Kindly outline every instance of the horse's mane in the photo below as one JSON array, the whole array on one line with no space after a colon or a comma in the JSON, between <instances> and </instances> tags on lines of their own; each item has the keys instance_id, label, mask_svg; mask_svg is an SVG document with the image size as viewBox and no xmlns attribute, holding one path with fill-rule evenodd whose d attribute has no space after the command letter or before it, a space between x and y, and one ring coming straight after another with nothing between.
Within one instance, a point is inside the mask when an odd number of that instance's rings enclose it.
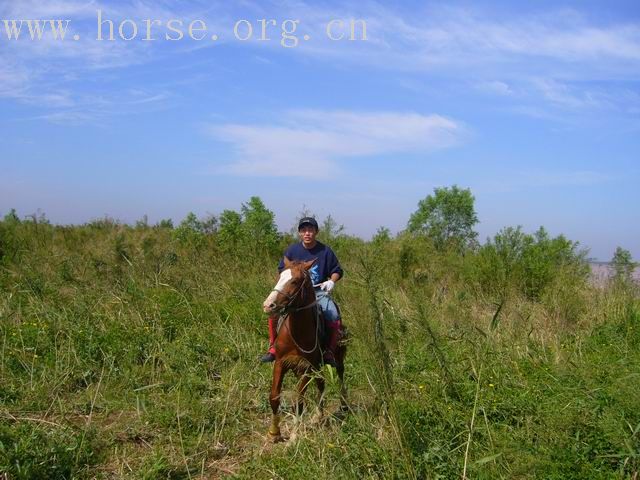
<instances>
[{"instance_id":1,"label":"horse's mane","mask_svg":"<svg viewBox=\"0 0 640 480\"><path fill-rule=\"evenodd\" d=\"M298 269L301 267L303 267L306 262L302 260L290 260L289 263L289 268L294 268Z\"/></svg>"},{"instance_id":2,"label":"horse's mane","mask_svg":"<svg viewBox=\"0 0 640 480\"><path fill-rule=\"evenodd\" d=\"M291 261L290 262L290 266L294 266L297 267L302 266L305 262L306 261L297 260L293 260Z\"/></svg>"}]
</instances>

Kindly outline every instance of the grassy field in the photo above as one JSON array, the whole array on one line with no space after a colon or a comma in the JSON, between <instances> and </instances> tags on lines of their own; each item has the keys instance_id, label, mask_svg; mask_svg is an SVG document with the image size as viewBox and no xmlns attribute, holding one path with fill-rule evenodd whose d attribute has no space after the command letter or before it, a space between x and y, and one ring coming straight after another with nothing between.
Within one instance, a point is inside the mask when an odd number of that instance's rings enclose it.
<instances>
[{"instance_id":1,"label":"grassy field","mask_svg":"<svg viewBox=\"0 0 640 480\"><path fill-rule=\"evenodd\" d=\"M260 236L233 237L182 227L136 225L132 227L105 220L74 227L53 226L44 221L0 222L0 472L12 479L99 478L318 478L517 478L636 479L640 470L640 303L636 285L621 280L599 289L589 284L586 263L573 244L541 236L524 250L507 250L500 238L465 252L436 249L426 238L402 236L391 240L383 231L369 243L345 236L330 238L347 274L334 293L350 332L346 373L351 411L343 418L333 414L338 404L338 383L328 370L328 412L319 419L314 387L309 389L308 408L300 419L290 414L294 379L287 380L283 432L290 440L274 446L268 442L270 367L256 361L266 348L266 319L260 305L274 284L277 257L290 239L285 236L274 243L260 243Z\"/></svg>"}]
</instances>

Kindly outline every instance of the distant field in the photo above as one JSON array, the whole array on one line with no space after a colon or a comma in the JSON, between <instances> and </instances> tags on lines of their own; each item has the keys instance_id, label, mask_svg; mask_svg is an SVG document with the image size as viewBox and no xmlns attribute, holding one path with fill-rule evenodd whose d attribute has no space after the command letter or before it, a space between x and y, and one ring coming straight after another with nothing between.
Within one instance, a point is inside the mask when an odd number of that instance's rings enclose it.
<instances>
[{"instance_id":1,"label":"distant field","mask_svg":"<svg viewBox=\"0 0 640 480\"><path fill-rule=\"evenodd\" d=\"M593 281L598 285L602 285L606 283L609 279L613 277L614 271L610 263L608 262L590 262L590 266L591 268ZM636 282L640 282L640 267L636 267L633 273L633 278Z\"/></svg>"}]
</instances>

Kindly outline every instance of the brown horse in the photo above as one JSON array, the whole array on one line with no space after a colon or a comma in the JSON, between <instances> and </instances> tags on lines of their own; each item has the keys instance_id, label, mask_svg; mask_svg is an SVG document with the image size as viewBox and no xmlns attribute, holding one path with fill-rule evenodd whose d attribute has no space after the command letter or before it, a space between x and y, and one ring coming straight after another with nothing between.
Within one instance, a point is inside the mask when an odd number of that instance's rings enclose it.
<instances>
[{"instance_id":1,"label":"brown horse","mask_svg":"<svg viewBox=\"0 0 640 480\"><path fill-rule=\"evenodd\" d=\"M308 271L316 260L305 262L292 261L284 257L284 268L276 285L263 304L264 311L270 314L279 313L284 317L280 322L280 328L275 342L276 358L274 363L272 384L269 399L272 410L272 421L268 434L274 442L283 440L279 427L280 419L278 414L283 378L289 370L293 371L299 379L297 390L298 396L295 410L297 414L302 414L304 393L313 375L320 394L319 406L322 412L323 396L325 382L319 371L322 365L322 349L321 328L323 320L318 306L311 278ZM336 366L341 388L341 409L346 410L346 392L344 384L344 360L347 348L340 341L335 353Z\"/></svg>"}]
</instances>

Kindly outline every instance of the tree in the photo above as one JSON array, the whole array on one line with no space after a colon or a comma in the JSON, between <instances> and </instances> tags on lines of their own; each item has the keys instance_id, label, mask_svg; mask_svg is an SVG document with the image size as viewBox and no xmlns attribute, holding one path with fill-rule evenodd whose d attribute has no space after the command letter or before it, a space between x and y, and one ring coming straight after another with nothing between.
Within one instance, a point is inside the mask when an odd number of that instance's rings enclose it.
<instances>
[{"instance_id":1,"label":"tree","mask_svg":"<svg viewBox=\"0 0 640 480\"><path fill-rule=\"evenodd\" d=\"M21 224L21 220L17 214L15 209L11 209L4 217L4 218L0 223L0 263L5 258L15 258L20 248L20 239L16 234L16 228Z\"/></svg>"},{"instance_id":2,"label":"tree","mask_svg":"<svg viewBox=\"0 0 640 480\"><path fill-rule=\"evenodd\" d=\"M307 217L318 218L315 213L312 212L307 206L303 204L302 209L298 213L292 226L289 232L290 235L294 241L298 238L298 226L300 219Z\"/></svg>"},{"instance_id":3,"label":"tree","mask_svg":"<svg viewBox=\"0 0 640 480\"><path fill-rule=\"evenodd\" d=\"M201 230L201 225L194 212L189 212L179 225L173 232L173 237L182 243L189 243L195 246L201 246L204 236Z\"/></svg>"},{"instance_id":4,"label":"tree","mask_svg":"<svg viewBox=\"0 0 640 480\"><path fill-rule=\"evenodd\" d=\"M389 228L383 226L379 226L375 234L372 239L372 243L377 246L389 243L391 240L391 232Z\"/></svg>"},{"instance_id":5,"label":"tree","mask_svg":"<svg viewBox=\"0 0 640 480\"><path fill-rule=\"evenodd\" d=\"M345 228L343 224L338 224L334 218L329 214L324 220L320 228L320 230L322 237L327 243L332 241L344 233Z\"/></svg>"},{"instance_id":6,"label":"tree","mask_svg":"<svg viewBox=\"0 0 640 480\"><path fill-rule=\"evenodd\" d=\"M207 215L199 220L200 226L200 231L205 234L212 234L216 232L217 228L218 220L216 216L208 212Z\"/></svg>"},{"instance_id":7,"label":"tree","mask_svg":"<svg viewBox=\"0 0 640 480\"><path fill-rule=\"evenodd\" d=\"M197 218L194 212L189 212L185 218L183 219L178 228L190 230L196 232L200 232L200 223Z\"/></svg>"},{"instance_id":8,"label":"tree","mask_svg":"<svg viewBox=\"0 0 640 480\"><path fill-rule=\"evenodd\" d=\"M241 239L242 235L242 217L238 212L231 210L224 210L221 214L219 219L220 225L218 231L218 239L222 246L228 248L235 248Z\"/></svg>"},{"instance_id":9,"label":"tree","mask_svg":"<svg viewBox=\"0 0 640 480\"><path fill-rule=\"evenodd\" d=\"M20 219L17 214L15 209L12 208L9 213L7 213L4 217L4 222L10 224L16 224L20 223Z\"/></svg>"},{"instance_id":10,"label":"tree","mask_svg":"<svg viewBox=\"0 0 640 480\"><path fill-rule=\"evenodd\" d=\"M136 221L135 226L135 228L141 229L145 229L148 228L149 224L148 221L148 217L145 213L141 219Z\"/></svg>"},{"instance_id":11,"label":"tree","mask_svg":"<svg viewBox=\"0 0 640 480\"><path fill-rule=\"evenodd\" d=\"M170 229L170 230L174 228L173 221L173 220L169 218L170 219L163 219L159 221L156 225L157 228L166 229Z\"/></svg>"},{"instance_id":12,"label":"tree","mask_svg":"<svg viewBox=\"0 0 640 480\"><path fill-rule=\"evenodd\" d=\"M442 248L453 242L457 243L459 247L465 247L474 243L478 235L472 228L479 222L474 207L474 197L469 189L461 189L455 185L451 187L435 188L433 195L429 195L418 203L418 208L411 216L408 223L408 229L410 233L427 235L432 239L437 248Z\"/></svg>"},{"instance_id":13,"label":"tree","mask_svg":"<svg viewBox=\"0 0 640 480\"><path fill-rule=\"evenodd\" d=\"M275 216L273 212L267 208L259 197L253 196L246 204L242 204L241 210L242 216L242 228L244 236L250 245L264 247L269 250L276 248L278 243L278 234L277 227L275 223Z\"/></svg>"},{"instance_id":14,"label":"tree","mask_svg":"<svg viewBox=\"0 0 640 480\"><path fill-rule=\"evenodd\" d=\"M614 278L621 281L630 282L632 279L633 272L637 264L632 259L632 255L629 251L618 246L615 251L611 263L614 270Z\"/></svg>"}]
</instances>

